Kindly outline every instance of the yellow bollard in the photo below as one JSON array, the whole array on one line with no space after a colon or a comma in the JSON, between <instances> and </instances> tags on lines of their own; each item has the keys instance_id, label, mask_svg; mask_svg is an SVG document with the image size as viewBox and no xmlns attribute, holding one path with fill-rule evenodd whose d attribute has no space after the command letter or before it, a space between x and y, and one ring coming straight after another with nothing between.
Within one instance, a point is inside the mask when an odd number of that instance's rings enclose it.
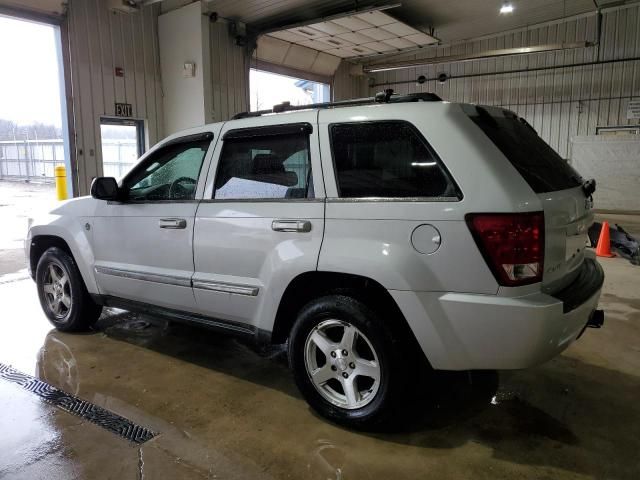
<instances>
[{"instance_id":1,"label":"yellow bollard","mask_svg":"<svg viewBox=\"0 0 640 480\"><path fill-rule=\"evenodd\" d=\"M67 200L66 172L65 165L59 165L54 168L54 172L56 188L56 195L58 200Z\"/></svg>"}]
</instances>

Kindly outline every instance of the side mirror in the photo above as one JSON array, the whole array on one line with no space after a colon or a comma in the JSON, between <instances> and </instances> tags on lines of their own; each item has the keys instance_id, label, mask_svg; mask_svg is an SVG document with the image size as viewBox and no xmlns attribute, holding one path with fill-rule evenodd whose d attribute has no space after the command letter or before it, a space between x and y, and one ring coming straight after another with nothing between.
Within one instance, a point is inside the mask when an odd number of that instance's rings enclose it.
<instances>
[{"instance_id":1,"label":"side mirror","mask_svg":"<svg viewBox=\"0 0 640 480\"><path fill-rule=\"evenodd\" d=\"M119 191L118 190L118 186L115 178L111 177L96 177L93 181L91 185L91 197L101 200L117 200Z\"/></svg>"}]
</instances>

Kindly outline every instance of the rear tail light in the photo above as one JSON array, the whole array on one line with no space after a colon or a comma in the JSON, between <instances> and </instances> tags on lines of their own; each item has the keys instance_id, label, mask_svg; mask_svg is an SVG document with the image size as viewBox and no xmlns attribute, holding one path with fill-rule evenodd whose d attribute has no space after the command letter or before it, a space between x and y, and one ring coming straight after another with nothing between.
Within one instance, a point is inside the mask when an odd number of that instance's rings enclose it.
<instances>
[{"instance_id":1,"label":"rear tail light","mask_svg":"<svg viewBox=\"0 0 640 480\"><path fill-rule=\"evenodd\" d=\"M465 219L480 250L500 285L507 286L517 286L540 282L542 278L544 262L544 212L531 212L515 214L468 214Z\"/></svg>"}]
</instances>

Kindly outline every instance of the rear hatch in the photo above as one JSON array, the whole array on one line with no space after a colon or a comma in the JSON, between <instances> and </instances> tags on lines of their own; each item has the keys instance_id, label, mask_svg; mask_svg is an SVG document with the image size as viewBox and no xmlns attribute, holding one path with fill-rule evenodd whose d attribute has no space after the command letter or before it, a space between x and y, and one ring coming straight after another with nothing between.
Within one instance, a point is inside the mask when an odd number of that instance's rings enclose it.
<instances>
[{"instance_id":1,"label":"rear hatch","mask_svg":"<svg viewBox=\"0 0 640 480\"><path fill-rule=\"evenodd\" d=\"M513 165L539 198L543 207L545 223L545 246L542 284L545 291L553 293L563 289L577 277L584 259L588 228L593 221L592 198L584 192L582 177L544 141L526 121L510 111L495 107L487 107L464 105L464 110L474 122L487 136Z\"/></svg>"}]
</instances>

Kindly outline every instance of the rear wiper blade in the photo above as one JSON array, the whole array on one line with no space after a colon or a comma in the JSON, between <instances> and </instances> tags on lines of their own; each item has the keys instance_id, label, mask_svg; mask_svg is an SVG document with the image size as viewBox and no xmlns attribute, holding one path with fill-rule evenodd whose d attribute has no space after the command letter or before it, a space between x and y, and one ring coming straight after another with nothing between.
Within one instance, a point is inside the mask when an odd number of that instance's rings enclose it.
<instances>
[{"instance_id":1,"label":"rear wiper blade","mask_svg":"<svg viewBox=\"0 0 640 480\"><path fill-rule=\"evenodd\" d=\"M584 181L582 184L582 188L584 192L587 197L591 196L595 191L596 189L596 183L595 179L591 179Z\"/></svg>"}]
</instances>

